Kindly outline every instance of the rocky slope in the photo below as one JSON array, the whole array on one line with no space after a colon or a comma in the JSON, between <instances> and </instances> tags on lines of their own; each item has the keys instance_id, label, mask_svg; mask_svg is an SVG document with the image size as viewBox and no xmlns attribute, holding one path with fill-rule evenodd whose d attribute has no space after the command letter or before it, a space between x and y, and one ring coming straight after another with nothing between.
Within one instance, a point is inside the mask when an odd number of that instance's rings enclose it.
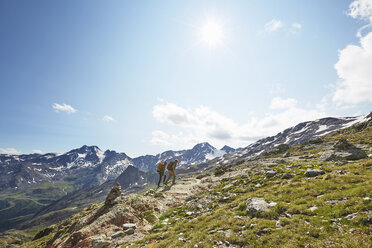
<instances>
[{"instance_id":1,"label":"rocky slope","mask_svg":"<svg viewBox=\"0 0 372 248\"><path fill-rule=\"evenodd\" d=\"M205 171L181 176L173 187L163 187L123 197L116 186L108 196L105 202L91 207L71 218L44 230L37 235L34 241L24 244L22 247L257 247L370 247L371 242L372 212L372 120L307 141L303 144L289 146L285 149L276 149L263 153L259 157L241 158L241 163L227 163L223 166L216 164Z\"/></svg>"}]
</instances>

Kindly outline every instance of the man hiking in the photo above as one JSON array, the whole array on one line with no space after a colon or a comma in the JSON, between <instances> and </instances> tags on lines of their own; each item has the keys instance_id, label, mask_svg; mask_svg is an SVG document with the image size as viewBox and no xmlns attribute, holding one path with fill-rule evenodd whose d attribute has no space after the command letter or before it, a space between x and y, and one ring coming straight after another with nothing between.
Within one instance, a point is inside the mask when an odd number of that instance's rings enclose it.
<instances>
[{"instance_id":1,"label":"man hiking","mask_svg":"<svg viewBox=\"0 0 372 248\"><path fill-rule=\"evenodd\" d=\"M171 177L173 176L172 184L175 184L176 177L175 170L176 166L178 162L177 158L176 160L169 163L167 167L169 174L168 178L165 183L167 185L168 182L170 178Z\"/></svg>"},{"instance_id":2,"label":"man hiking","mask_svg":"<svg viewBox=\"0 0 372 248\"><path fill-rule=\"evenodd\" d=\"M168 162L163 162L165 163L159 163L157 167L157 171L159 174L159 178L158 187L159 189L160 185L163 175L164 176L163 183L164 183L166 179L165 170L167 163Z\"/></svg>"}]
</instances>

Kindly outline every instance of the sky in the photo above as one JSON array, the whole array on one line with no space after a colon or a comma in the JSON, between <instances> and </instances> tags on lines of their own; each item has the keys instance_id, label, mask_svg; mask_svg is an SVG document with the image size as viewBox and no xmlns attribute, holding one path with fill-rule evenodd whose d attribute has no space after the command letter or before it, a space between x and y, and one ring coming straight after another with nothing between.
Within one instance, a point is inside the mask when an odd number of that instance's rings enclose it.
<instances>
[{"instance_id":1,"label":"sky","mask_svg":"<svg viewBox=\"0 0 372 248\"><path fill-rule=\"evenodd\" d=\"M65 152L83 145L96 145L102 150L110 149L125 153L132 157L172 150L188 149L201 142L208 142L219 149L223 146L244 147L261 138L275 134L300 122L331 116L352 116L370 113L372 107L372 0L360 0L268 1L264 0L240 1L210 1L206 0L170 1L121 1L81 0L49 1L5 0L0 2L0 153L18 154L29 153Z\"/></svg>"}]
</instances>

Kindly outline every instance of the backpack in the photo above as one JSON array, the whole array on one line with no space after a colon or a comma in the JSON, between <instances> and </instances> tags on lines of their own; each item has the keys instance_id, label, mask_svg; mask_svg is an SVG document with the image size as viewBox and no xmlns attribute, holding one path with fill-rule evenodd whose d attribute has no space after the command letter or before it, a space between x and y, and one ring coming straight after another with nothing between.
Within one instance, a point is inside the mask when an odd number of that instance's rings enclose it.
<instances>
[{"instance_id":1,"label":"backpack","mask_svg":"<svg viewBox=\"0 0 372 248\"><path fill-rule=\"evenodd\" d=\"M167 168L169 170L173 170L174 169L173 166L174 162L172 161L173 162L169 162Z\"/></svg>"},{"instance_id":2,"label":"backpack","mask_svg":"<svg viewBox=\"0 0 372 248\"><path fill-rule=\"evenodd\" d=\"M162 168L163 164L161 163L159 163L157 167L157 172L161 172L162 170Z\"/></svg>"}]
</instances>

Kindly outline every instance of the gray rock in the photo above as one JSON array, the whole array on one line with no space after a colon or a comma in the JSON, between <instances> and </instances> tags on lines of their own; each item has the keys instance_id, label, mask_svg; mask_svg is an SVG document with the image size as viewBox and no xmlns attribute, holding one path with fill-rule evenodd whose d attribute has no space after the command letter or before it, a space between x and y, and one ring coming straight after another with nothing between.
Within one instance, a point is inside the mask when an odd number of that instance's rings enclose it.
<instances>
[{"instance_id":1,"label":"gray rock","mask_svg":"<svg viewBox=\"0 0 372 248\"><path fill-rule=\"evenodd\" d=\"M136 229L137 227L137 225L133 223L124 223L126 224L122 224L124 225L122 226L124 230L131 229L129 228Z\"/></svg>"},{"instance_id":2,"label":"gray rock","mask_svg":"<svg viewBox=\"0 0 372 248\"><path fill-rule=\"evenodd\" d=\"M285 173L282 177L282 179L289 179L293 177L293 175L288 173Z\"/></svg>"},{"instance_id":3,"label":"gray rock","mask_svg":"<svg viewBox=\"0 0 372 248\"><path fill-rule=\"evenodd\" d=\"M114 232L111 236L111 239L115 239L123 236L124 234L124 232L123 231L119 231L115 233Z\"/></svg>"},{"instance_id":4,"label":"gray rock","mask_svg":"<svg viewBox=\"0 0 372 248\"><path fill-rule=\"evenodd\" d=\"M110 206L115 204L117 200L117 198L121 197L122 195L121 185L117 182L116 183L107 196L105 202L105 206Z\"/></svg>"},{"instance_id":5,"label":"gray rock","mask_svg":"<svg viewBox=\"0 0 372 248\"><path fill-rule=\"evenodd\" d=\"M267 171L266 171L265 175L270 178L275 176L277 173L275 171L271 170Z\"/></svg>"},{"instance_id":6,"label":"gray rock","mask_svg":"<svg viewBox=\"0 0 372 248\"><path fill-rule=\"evenodd\" d=\"M305 176L310 177L315 177L319 175L325 174L325 172L321 170L317 169L307 169L305 173Z\"/></svg>"},{"instance_id":7,"label":"gray rock","mask_svg":"<svg viewBox=\"0 0 372 248\"><path fill-rule=\"evenodd\" d=\"M125 229L125 234L130 235L134 234L135 231L134 228L130 228L126 230Z\"/></svg>"},{"instance_id":8,"label":"gray rock","mask_svg":"<svg viewBox=\"0 0 372 248\"><path fill-rule=\"evenodd\" d=\"M104 240L104 237L102 236L100 236L95 239L93 239L91 245L92 243L92 248L106 248L110 247L112 243L110 241Z\"/></svg>"},{"instance_id":9,"label":"gray rock","mask_svg":"<svg viewBox=\"0 0 372 248\"><path fill-rule=\"evenodd\" d=\"M278 204L274 202L270 202L270 203L261 198L257 198L253 197L255 198L248 198L246 202L246 206L247 206L246 210L248 214L252 214L254 215L264 211L268 211L269 208Z\"/></svg>"}]
</instances>

